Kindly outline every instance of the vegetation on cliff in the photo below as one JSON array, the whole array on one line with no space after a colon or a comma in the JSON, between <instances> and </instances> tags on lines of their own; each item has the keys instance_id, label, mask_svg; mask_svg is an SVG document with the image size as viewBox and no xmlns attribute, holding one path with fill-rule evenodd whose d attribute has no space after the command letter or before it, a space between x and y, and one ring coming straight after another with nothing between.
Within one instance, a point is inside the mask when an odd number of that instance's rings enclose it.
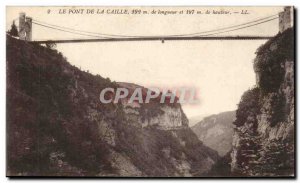
<instances>
[{"instance_id":1,"label":"vegetation on cliff","mask_svg":"<svg viewBox=\"0 0 300 183\"><path fill-rule=\"evenodd\" d=\"M257 51L257 56L254 62L254 67L257 77L257 86L245 92L240 101L236 114L234 133L233 147L231 168L233 174L241 176L292 176L294 173L294 108L294 29L289 29L284 32L280 33L263 45Z\"/></svg>"},{"instance_id":2,"label":"vegetation on cliff","mask_svg":"<svg viewBox=\"0 0 300 183\"><path fill-rule=\"evenodd\" d=\"M286 61L290 61L294 62L294 29L291 28L281 33L278 34L260 47L258 49L256 53L257 55L254 61L254 69L259 76L258 85L263 95L270 92L276 92L279 88L284 79L285 70L284 69L284 64Z\"/></svg>"},{"instance_id":3,"label":"vegetation on cliff","mask_svg":"<svg viewBox=\"0 0 300 183\"><path fill-rule=\"evenodd\" d=\"M162 130L152 126L142 128L142 124L137 120L129 118L124 109L122 103L102 105L99 101L99 92L106 87L116 88L118 84L98 75L96 76L70 65L61 53L49 48L15 39L8 36L7 41L7 161L7 175L56 176L193 176L201 176L218 158L217 152L203 145L185 123L180 129L168 130ZM160 105L152 105L152 107L143 106L143 110L149 111L146 116L139 116L146 118L161 114ZM188 121L183 113L182 120ZM157 109L151 112L153 106ZM145 115L142 111L140 115Z\"/></svg>"}]
</instances>

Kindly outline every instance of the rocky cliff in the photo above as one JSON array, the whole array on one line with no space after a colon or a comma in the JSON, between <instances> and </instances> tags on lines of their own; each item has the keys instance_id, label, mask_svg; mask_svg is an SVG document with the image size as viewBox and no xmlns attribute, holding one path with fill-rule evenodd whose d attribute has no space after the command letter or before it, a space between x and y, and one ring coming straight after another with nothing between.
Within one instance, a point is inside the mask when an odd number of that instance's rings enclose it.
<instances>
[{"instance_id":1,"label":"rocky cliff","mask_svg":"<svg viewBox=\"0 0 300 183\"><path fill-rule=\"evenodd\" d=\"M231 150L232 146L233 126L233 122L235 119L235 111L227 111L229 112L224 112L219 114L213 115L206 117L202 120L193 126L192 129L194 132L203 143L209 147L217 151L221 157L225 155Z\"/></svg>"},{"instance_id":2,"label":"rocky cliff","mask_svg":"<svg viewBox=\"0 0 300 183\"><path fill-rule=\"evenodd\" d=\"M231 166L232 174L240 176L294 176L294 170L295 161L294 152L294 108L294 89L294 29L289 29L284 32L279 34L260 47L257 52L257 56L254 62L254 67L257 77L257 83L254 88L244 93L238 107L236 116L233 140L233 150L231 154L232 161Z\"/></svg>"},{"instance_id":3,"label":"rocky cliff","mask_svg":"<svg viewBox=\"0 0 300 183\"><path fill-rule=\"evenodd\" d=\"M121 100L121 102L124 108L125 113L129 120L137 121L144 127L155 126L160 129L167 130L171 130L185 128L189 127L188 120L182 109L180 104L175 102L179 99L176 96L173 104L170 101L170 97L166 97L166 103L160 103L161 98L162 94L161 92L158 97L153 99L148 102L150 103L145 103L141 104L137 102L129 103L129 98L136 88L141 88L143 101L145 101L146 96L148 91L148 89L138 85L130 83L118 82L118 86L125 88L129 90L129 96Z\"/></svg>"},{"instance_id":4,"label":"rocky cliff","mask_svg":"<svg viewBox=\"0 0 300 183\"><path fill-rule=\"evenodd\" d=\"M188 126L188 121L179 104L163 104L153 101L148 104L130 105L123 101L117 103L101 104L99 98L100 91L107 87L116 88L125 84L113 82L98 75L95 76L70 65L60 52L35 44L33 44L7 37L7 170L8 176L125 176L202 176L214 163L218 158L217 152L204 145L197 137ZM127 87L137 87L132 84L126 84Z\"/></svg>"}]
</instances>

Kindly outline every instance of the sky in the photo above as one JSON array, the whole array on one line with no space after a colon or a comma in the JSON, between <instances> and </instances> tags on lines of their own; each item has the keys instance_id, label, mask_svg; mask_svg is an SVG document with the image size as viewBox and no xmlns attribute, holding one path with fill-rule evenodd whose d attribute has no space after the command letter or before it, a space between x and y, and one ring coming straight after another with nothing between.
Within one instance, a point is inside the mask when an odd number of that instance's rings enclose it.
<instances>
[{"instance_id":1,"label":"sky","mask_svg":"<svg viewBox=\"0 0 300 183\"><path fill-rule=\"evenodd\" d=\"M226 111L235 110L243 93L255 85L255 74L253 70L253 62L257 48L267 40L211 41L197 41L166 41L162 43L158 41L136 42L77 43L69 44L57 44L57 50L63 53L70 63L84 70L109 78L114 81L135 83L147 87L154 86L166 88L183 87L189 87L196 88L200 104L188 105L183 105L183 109L188 117L211 115ZM33 19L51 24L87 31L111 34L130 35L161 35L194 33L240 24L277 14L282 11L283 7L172 7L143 7L142 10L153 11L171 11L192 10L204 12L221 11L239 12L247 10L247 15L233 13L225 15L216 14L170 15L157 14L133 15L98 14L58 14L63 9L67 10L71 7L7 7L7 30L10 26L12 21L18 17L19 12L24 12ZM231 34L226 33L221 35L249 35L272 36L278 32L278 19L267 23L236 31ZM33 40L40 40L85 38L83 36L74 35L44 28L33 24ZM72 7L78 9L98 9L111 10L117 8L107 7ZM130 11L141 7L124 7Z\"/></svg>"}]
</instances>

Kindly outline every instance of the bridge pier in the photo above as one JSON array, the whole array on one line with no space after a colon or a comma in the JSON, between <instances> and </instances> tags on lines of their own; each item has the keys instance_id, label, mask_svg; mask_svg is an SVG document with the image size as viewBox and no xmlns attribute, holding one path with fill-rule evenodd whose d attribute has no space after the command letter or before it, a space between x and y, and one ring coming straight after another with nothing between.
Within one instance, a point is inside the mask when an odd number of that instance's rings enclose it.
<instances>
[{"instance_id":1,"label":"bridge pier","mask_svg":"<svg viewBox=\"0 0 300 183\"><path fill-rule=\"evenodd\" d=\"M290 7L284 7L284 11L279 13L279 32L281 33L288 29L289 28L293 27L293 15L294 17L293 7L289 6Z\"/></svg>"},{"instance_id":2,"label":"bridge pier","mask_svg":"<svg viewBox=\"0 0 300 183\"><path fill-rule=\"evenodd\" d=\"M19 37L21 40L32 41L32 18L30 17L26 17L26 14L22 12L19 15L19 28L18 33L19 31Z\"/></svg>"}]
</instances>

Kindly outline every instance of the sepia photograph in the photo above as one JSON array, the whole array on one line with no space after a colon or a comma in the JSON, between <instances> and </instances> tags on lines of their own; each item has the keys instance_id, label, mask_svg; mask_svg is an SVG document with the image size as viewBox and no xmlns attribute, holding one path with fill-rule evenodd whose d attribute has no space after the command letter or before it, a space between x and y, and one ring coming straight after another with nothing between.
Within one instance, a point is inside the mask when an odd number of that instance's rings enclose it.
<instances>
[{"instance_id":1,"label":"sepia photograph","mask_svg":"<svg viewBox=\"0 0 300 183\"><path fill-rule=\"evenodd\" d=\"M291 6L6 6L6 177L147 178L296 178L295 84L295 8Z\"/></svg>"}]
</instances>

